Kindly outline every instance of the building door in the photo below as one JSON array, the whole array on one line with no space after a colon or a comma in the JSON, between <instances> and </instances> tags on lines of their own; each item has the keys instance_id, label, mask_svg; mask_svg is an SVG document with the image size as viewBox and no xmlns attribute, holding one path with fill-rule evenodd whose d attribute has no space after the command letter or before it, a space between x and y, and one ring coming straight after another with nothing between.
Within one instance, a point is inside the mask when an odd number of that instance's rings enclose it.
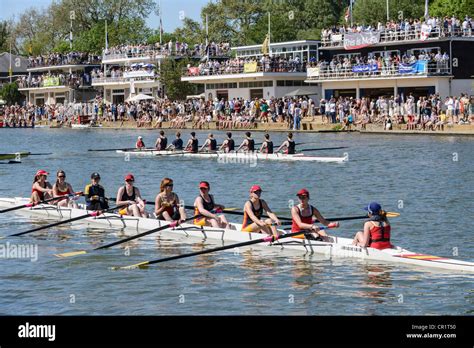
<instances>
[{"instance_id":1,"label":"building door","mask_svg":"<svg viewBox=\"0 0 474 348\"><path fill-rule=\"evenodd\" d=\"M256 98L261 99L263 99L263 89L250 89L250 99L252 100Z\"/></svg>"},{"instance_id":2,"label":"building door","mask_svg":"<svg viewBox=\"0 0 474 348\"><path fill-rule=\"evenodd\" d=\"M112 102L114 104L124 103L124 96L123 94L121 95L113 95Z\"/></svg>"},{"instance_id":3,"label":"building door","mask_svg":"<svg viewBox=\"0 0 474 348\"><path fill-rule=\"evenodd\" d=\"M228 99L228 90L217 90L216 92L216 96L218 100L224 99L226 102Z\"/></svg>"}]
</instances>

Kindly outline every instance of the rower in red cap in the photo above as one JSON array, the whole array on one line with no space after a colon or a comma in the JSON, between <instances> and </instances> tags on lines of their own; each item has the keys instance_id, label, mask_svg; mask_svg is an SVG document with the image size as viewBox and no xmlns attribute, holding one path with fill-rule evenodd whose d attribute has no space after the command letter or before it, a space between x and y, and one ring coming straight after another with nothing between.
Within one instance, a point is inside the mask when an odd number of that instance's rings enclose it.
<instances>
[{"instance_id":1,"label":"rower in red cap","mask_svg":"<svg viewBox=\"0 0 474 348\"><path fill-rule=\"evenodd\" d=\"M320 230L318 226L313 223L313 216L323 225L328 226L331 222L325 219L315 207L309 204L310 195L308 189L301 189L296 194L300 202L298 205L293 206L291 210L292 220L292 226L291 233L305 231L305 233L294 237L294 238L318 240L322 239L324 240L327 236L324 230ZM340 223L333 223L332 227L338 227Z\"/></svg>"},{"instance_id":2,"label":"rower in red cap","mask_svg":"<svg viewBox=\"0 0 474 348\"><path fill-rule=\"evenodd\" d=\"M217 215L216 212L225 208L223 205L217 204L214 201L214 196L209 194L210 188L210 184L206 181L201 181L199 185L200 195L196 198L194 203L195 211L195 215L201 214L203 216L194 219L194 224L200 226L210 226L218 228L228 228L229 224L224 215Z\"/></svg>"},{"instance_id":3,"label":"rower in red cap","mask_svg":"<svg viewBox=\"0 0 474 348\"><path fill-rule=\"evenodd\" d=\"M119 212L123 215L129 215L137 217L147 217L147 214L145 210L145 203L141 196L140 190L134 186L135 179L132 174L127 174L124 179L125 181L125 185L120 187L117 194L116 205L123 205L127 204L129 205Z\"/></svg>"},{"instance_id":4,"label":"rower in red cap","mask_svg":"<svg viewBox=\"0 0 474 348\"><path fill-rule=\"evenodd\" d=\"M53 197L53 192L51 184L47 181L47 177L49 173L43 170L38 170L35 175L32 187L32 193L30 199L31 203L36 204Z\"/></svg>"},{"instance_id":5,"label":"rower in red cap","mask_svg":"<svg viewBox=\"0 0 474 348\"><path fill-rule=\"evenodd\" d=\"M262 191L261 186L255 185L250 188L250 199L244 204L244 216L242 226L242 232L264 232L277 238L279 234L277 231L275 224L280 226L280 222L277 216L273 213L264 200L260 198ZM263 219L263 215L264 211L269 217L268 219Z\"/></svg>"}]
</instances>

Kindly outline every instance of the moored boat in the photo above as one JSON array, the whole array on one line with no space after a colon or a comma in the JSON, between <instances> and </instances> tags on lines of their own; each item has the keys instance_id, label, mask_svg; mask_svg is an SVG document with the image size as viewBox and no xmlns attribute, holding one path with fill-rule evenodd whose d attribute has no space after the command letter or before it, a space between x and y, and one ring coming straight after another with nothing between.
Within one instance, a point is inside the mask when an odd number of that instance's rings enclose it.
<instances>
[{"instance_id":1,"label":"moored boat","mask_svg":"<svg viewBox=\"0 0 474 348\"><path fill-rule=\"evenodd\" d=\"M416 266L423 268L445 270L474 273L474 263L465 261L417 253L396 246L390 249L379 250L368 247L364 248L352 245L352 239L334 236L330 236L328 242L292 238L288 238L271 244L267 243L259 245L281 252L289 251L293 252L322 254L331 257L344 257L355 258L368 261L396 263ZM264 238L263 234L242 232L241 225L232 223L230 229L202 227L191 224L183 224L176 228L169 228L160 233L195 237L199 238L220 240L226 243L242 242ZM168 224L168 222L154 219L123 216L117 214L107 213L101 216L85 218L81 223L126 229L137 231L154 229ZM84 215L85 210L42 204L37 206L16 211L17 213L54 218L68 219ZM24 198L0 198L0 207L9 208L27 203L30 199Z\"/></svg>"},{"instance_id":2,"label":"moored boat","mask_svg":"<svg viewBox=\"0 0 474 348\"><path fill-rule=\"evenodd\" d=\"M14 153L0 154L0 160L9 160L11 159L18 160L24 157L26 157L30 155L30 152L20 152L18 153Z\"/></svg>"}]
</instances>

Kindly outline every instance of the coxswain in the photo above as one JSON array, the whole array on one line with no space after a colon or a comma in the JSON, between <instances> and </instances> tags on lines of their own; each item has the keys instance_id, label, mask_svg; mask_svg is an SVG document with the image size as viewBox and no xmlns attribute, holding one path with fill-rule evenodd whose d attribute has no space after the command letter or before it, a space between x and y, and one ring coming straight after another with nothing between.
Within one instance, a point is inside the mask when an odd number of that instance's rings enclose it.
<instances>
[{"instance_id":1,"label":"coxswain","mask_svg":"<svg viewBox=\"0 0 474 348\"><path fill-rule=\"evenodd\" d=\"M49 173L43 170L38 170L35 175L32 187L32 193L30 199L31 203L36 204L40 203L45 200L53 198L53 192L51 184L47 181L47 177Z\"/></svg>"},{"instance_id":2,"label":"coxswain","mask_svg":"<svg viewBox=\"0 0 474 348\"><path fill-rule=\"evenodd\" d=\"M193 153L198 153L199 148L198 145L198 139L196 138L196 134L195 132L191 132L191 137L186 145L185 150L186 151Z\"/></svg>"},{"instance_id":3,"label":"coxswain","mask_svg":"<svg viewBox=\"0 0 474 348\"><path fill-rule=\"evenodd\" d=\"M265 134L263 143L262 144L260 149L260 153L270 154L274 154L273 143L270 139L270 135L269 134Z\"/></svg>"},{"instance_id":4,"label":"coxswain","mask_svg":"<svg viewBox=\"0 0 474 348\"><path fill-rule=\"evenodd\" d=\"M157 151L162 151L166 150L168 142L168 140L163 130L162 130L158 133L160 134L155 143L155 147Z\"/></svg>"},{"instance_id":5,"label":"coxswain","mask_svg":"<svg viewBox=\"0 0 474 348\"><path fill-rule=\"evenodd\" d=\"M210 226L218 228L228 228L229 225L224 215L217 215L217 211L222 211L225 207L222 205L214 203L214 196L209 194L210 188L210 184L206 181L201 181L199 185L200 195L196 198L194 203L195 211L195 217L199 214L203 215L193 220L194 224L200 226Z\"/></svg>"},{"instance_id":6,"label":"coxswain","mask_svg":"<svg viewBox=\"0 0 474 348\"><path fill-rule=\"evenodd\" d=\"M180 206L180 202L177 194L173 192L173 180L169 178L165 178L161 181L160 188L160 193L156 196L155 201L155 212L156 218L160 220L171 221L176 221L183 222L186 218L186 213L184 207Z\"/></svg>"},{"instance_id":7,"label":"coxswain","mask_svg":"<svg viewBox=\"0 0 474 348\"><path fill-rule=\"evenodd\" d=\"M212 133L211 133L206 140L200 149L200 151L203 151L207 145L208 148L208 152L213 152L217 151L217 141L214 137Z\"/></svg>"},{"instance_id":8,"label":"coxswain","mask_svg":"<svg viewBox=\"0 0 474 348\"><path fill-rule=\"evenodd\" d=\"M135 146L136 149L141 150L145 148L145 146L142 136L139 136Z\"/></svg>"},{"instance_id":9,"label":"coxswain","mask_svg":"<svg viewBox=\"0 0 474 348\"><path fill-rule=\"evenodd\" d=\"M292 207L291 211L292 221L291 233L305 231L305 233L294 237L294 238L318 240L327 240L327 235L324 230L320 230L318 226L313 223L313 218L316 218L322 225L328 226L331 222L325 219L321 214L317 208L309 204L310 195L308 190L302 189L296 193L299 200L299 204ZM332 223L333 227L338 227L340 223Z\"/></svg>"},{"instance_id":10,"label":"coxswain","mask_svg":"<svg viewBox=\"0 0 474 348\"><path fill-rule=\"evenodd\" d=\"M228 132L226 133L227 137L224 141L219 149L220 151L224 150L227 153L231 152L235 150L235 143L233 138L232 140L232 133L230 132Z\"/></svg>"},{"instance_id":11,"label":"coxswain","mask_svg":"<svg viewBox=\"0 0 474 348\"><path fill-rule=\"evenodd\" d=\"M296 144L294 140L293 139L293 133L289 132L291 133L288 133L287 139L283 142L276 152L280 152L282 149L286 150L283 152L286 154L295 154L296 152Z\"/></svg>"},{"instance_id":12,"label":"coxswain","mask_svg":"<svg viewBox=\"0 0 474 348\"><path fill-rule=\"evenodd\" d=\"M100 211L104 210L109 209L108 200L105 196L105 190L99 183L101 178L99 173L95 172L91 174L91 183L86 186L84 190L84 195L86 202L86 209L93 211Z\"/></svg>"},{"instance_id":13,"label":"coxswain","mask_svg":"<svg viewBox=\"0 0 474 348\"><path fill-rule=\"evenodd\" d=\"M236 151L238 152L242 149L246 152L254 152L255 150L255 142L253 138L252 139L251 134L250 132L246 132L245 135L246 137L242 143Z\"/></svg>"},{"instance_id":14,"label":"coxswain","mask_svg":"<svg viewBox=\"0 0 474 348\"><path fill-rule=\"evenodd\" d=\"M70 195L74 193L72 185L65 181L66 177L66 173L62 170L57 171L57 177L56 182L53 186L53 197L62 197ZM74 199L64 198L56 202L57 206L67 207L78 208L78 206Z\"/></svg>"},{"instance_id":15,"label":"coxswain","mask_svg":"<svg viewBox=\"0 0 474 348\"><path fill-rule=\"evenodd\" d=\"M183 149L183 139L182 141L180 132L177 132L176 134L176 138L172 141L171 145L168 146L168 150L182 151Z\"/></svg>"},{"instance_id":16,"label":"coxswain","mask_svg":"<svg viewBox=\"0 0 474 348\"><path fill-rule=\"evenodd\" d=\"M134 186L135 179L133 174L127 174L124 179L125 181L125 185L120 187L117 193L116 204L119 205L128 205L119 212L123 215L128 215L136 217L147 217L147 214L145 210L145 203L141 196L140 190Z\"/></svg>"},{"instance_id":17,"label":"coxswain","mask_svg":"<svg viewBox=\"0 0 474 348\"><path fill-rule=\"evenodd\" d=\"M382 210L382 208L380 204L376 202L371 202L368 206L364 208L368 213L369 220L364 223L364 230L356 233L352 244L361 247L369 247L381 250L391 248L393 247L390 242L391 227L386 215L386 212Z\"/></svg>"},{"instance_id":18,"label":"coxswain","mask_svg":"<svg viewBox=\"0 0 474 348\"><path fill-rule=\"evenodd\" d=\"M275 224L280 226L280 222L278 218L270 209L265 201L260 198L262 191L261 186L255 185L250 188L250 199L244 204L244 214L242 226L242 232L264 232L277 238L279 234L277 231ZM269 217L268 219L263 219L263 215L264 211Z\"/></svg>"}]
</instances>

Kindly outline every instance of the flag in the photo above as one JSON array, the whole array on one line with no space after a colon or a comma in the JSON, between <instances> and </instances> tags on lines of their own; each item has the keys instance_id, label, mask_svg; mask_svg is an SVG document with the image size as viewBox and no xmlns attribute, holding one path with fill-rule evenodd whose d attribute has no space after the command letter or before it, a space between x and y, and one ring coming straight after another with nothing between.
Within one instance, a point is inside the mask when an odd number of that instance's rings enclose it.
<instances>
[{"instance_id":1,"label":"flag","mask_svg":"<svg viewBox=\"0 0 474 348\"><path fill-rule=\"evenodd\" d=\"M429 0L425 0L425 8L424 17L426 21L429 17Z\"/></svg>"},{"instance_id":2,"label":"flag","mask_svg":"<svg viewBox=\"0 0 474 348\"><path fill-rule=\"evenodd\" d=\"M270 37L269 39L269 34L267 34L263 44L262 47L262 54L265 55L269 55L270 48L269 45Z\"/></svg>"},{"instance_id":3,"label":"flag","mask_svg":"<svg viewBox=\"0 0 474 348\"><path fill-rule=\"evenodd\" d=\"M348 22L350 17L350 7L347 7L344 18L345 18L345 21Z\"/></svg>"}]
</instances>

